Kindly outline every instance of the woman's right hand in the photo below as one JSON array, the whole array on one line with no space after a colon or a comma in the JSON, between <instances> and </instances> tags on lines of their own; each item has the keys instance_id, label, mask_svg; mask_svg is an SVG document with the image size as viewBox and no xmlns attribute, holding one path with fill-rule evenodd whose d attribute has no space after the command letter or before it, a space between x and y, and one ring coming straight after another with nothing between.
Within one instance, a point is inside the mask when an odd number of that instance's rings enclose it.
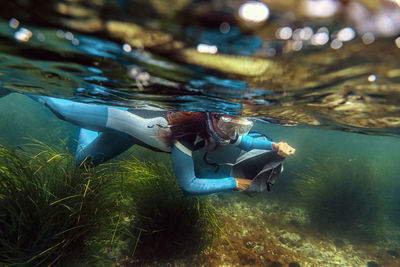
<instances>
[{"instance_id":1,"label":"woman's right hand","mask_svg":"<svg viewBox=\"0 0 400 267\"><path fill-rule=\"evenodd\" d=\"M252 181L253 180L241 178L235 178L237 189L238 190L240 191L245 190L249 187Z\"/></svg>"},{"instance_id":2,"label":"woman's right hand","mask_svg":"<svg viewBox=\"0 0 400 267\"><path fill-rule=\"evenodd\" d=\"M277 154L283 157L285 157L289 155L293 155L295 153L296 149L295 149L289 145L285 142L281 142L277 143L272 143L272 149L277 152Z\"/></svg>"}]
</instances>

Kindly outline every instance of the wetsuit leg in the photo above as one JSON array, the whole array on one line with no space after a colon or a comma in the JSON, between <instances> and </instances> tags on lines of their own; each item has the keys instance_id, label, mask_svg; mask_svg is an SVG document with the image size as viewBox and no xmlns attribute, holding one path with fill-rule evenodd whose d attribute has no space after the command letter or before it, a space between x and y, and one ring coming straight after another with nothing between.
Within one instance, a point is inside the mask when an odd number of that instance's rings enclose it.
<instances>
[{"instance_id":1,"label":"wetsuit leg","mask_svg":"<svg viewBox=\"0 0 400 267\"><path fill-rule=\"evenodd\" d=\"M94 131L102 132L107 130L108 107L104 105L88 104L76 102L69 100L44 96L28 95L31 98L38 102L42 103L50 109L57 117L61 119L72 123L82 128L88 129Z\"/></svg>"},{"instance_id":2,"label":"wetsuit leg","mask_svg":"<svg viewBox=\"0 0 400 267\"><path fill-rule=\"evenodd\" d=\"M103 105L82 103L69 100L43 96L27 95L31 98L45 105L59 118L85 129L97 132L105 132L113 131L118 132L125 136L131 136L135 143L159 151L169 152L170 148L159 137L163 135L161 127L168 128L168 123L164 116L166 114L157 112L156 117L142 117L131 112L126 108Z\"/></svg>"},{"instance_id":3,"label":"wetsuit leg","mask_svg":"<svg viewBox=\"0 0 400 267\"><path fill-rule=\"evenodd\" d=\"M115 131L111 131L101 132L100 133L84 129L81 129L76 154L77 164L80 165L85 159L96 165L104 162L120 154L131 147L134 143L132 138L126 134Z\"/></svg>"}]
</instances>

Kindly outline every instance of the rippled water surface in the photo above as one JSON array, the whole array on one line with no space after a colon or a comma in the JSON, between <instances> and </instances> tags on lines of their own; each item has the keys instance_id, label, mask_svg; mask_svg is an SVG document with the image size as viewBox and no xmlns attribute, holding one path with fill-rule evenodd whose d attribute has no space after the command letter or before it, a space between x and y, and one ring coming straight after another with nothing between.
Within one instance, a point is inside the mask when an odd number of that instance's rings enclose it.
<instances>
[{"instance_id":1,"label":"rippled water surface","mask_svg":"<svg viewBox=\"0 0 400 267\"><path fill-rule=\"evenodd\" d=\"M177 49L170 53L157 49L130 49L126 52L120 42L54 28L43 28L26 25L34 34L28 43L16 40L17 31L10 27L7 21L2 21L0 28L0 61L1 87L14 91L65 97L80 101L106 103L110 105L139 106L147 104L159 106L169 109L193 110L211 110L261 118L282 124L303 124L328 126L332 128L379 134L397 134L399 123L399 103L400 50L391 39L380 39L369 45L365 45L358 39L337 50L330 48L308 48L303 51L272 57L248 57L202 54L189 49L183 50Z\"/></svg>"}]
</instances>

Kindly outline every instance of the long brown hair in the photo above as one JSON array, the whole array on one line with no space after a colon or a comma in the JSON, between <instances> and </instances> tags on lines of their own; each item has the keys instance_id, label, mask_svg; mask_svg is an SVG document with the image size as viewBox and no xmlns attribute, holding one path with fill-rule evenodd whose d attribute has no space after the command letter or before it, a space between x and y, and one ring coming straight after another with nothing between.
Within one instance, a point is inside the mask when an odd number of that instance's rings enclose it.
<instances>
[{"instance_id":1,"label":"long brown hair","mask_svg":"<svg viewBox=\"0 0 400 267\"><path fill-rule=\"evenodd\" d=\"M162 137L167 146L171 146L178 140L186 136L195 134L205 139L209 139L209 135L207 131L207 116L205 112L194 112L176 111L168 113L167 118L169 126L170 131L165 131L163 137Z\"/></svg>"}]
</instances>

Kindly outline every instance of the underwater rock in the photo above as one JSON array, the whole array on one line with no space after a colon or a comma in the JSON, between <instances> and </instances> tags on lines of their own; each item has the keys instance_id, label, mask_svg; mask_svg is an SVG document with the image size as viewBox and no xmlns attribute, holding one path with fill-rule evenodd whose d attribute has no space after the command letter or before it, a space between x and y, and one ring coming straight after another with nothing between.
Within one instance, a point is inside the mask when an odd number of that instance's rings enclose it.
<instances>
[{"instance_id":1,"label":"underwater rock","mask_svg":"<svg viewBox=\"0 0 400 267\"><path fill-rule=\"evenodd\" d=\"M369 261L367 264L367 267L378 267L381 266L377 263L373 261Z\"/></svg>"},{"instance_id":2,"label":"underwater rock","mask_svg":"<svg viewBox=\"0 0 400 267\"><path fill-rule=\"evenodd\" d=\"M254 251L262 251L264 250L264 246L261 245L256 242L252 241L249 241L245 243L246 248L251 249Z\"/></svg>"},{"instance_id":3,"label":"underwater rock","mask_svg":"<svg viewBox=\"0 0 400 267\"><path fill-rule=\"evenodd\" d=\"M249 248L254 248L256 244L254 243L256 242L252 242L248 241L250 242L246 242L246 247Z\"/></svg>"},{"instance_id":4,"label":"underwater rock","mask_svg":"<svg viewBox=\"0 0 400 267\"><path fill-rule=\"evenodd\" d=\"M315 258L319 258L323 257L323 255L318 247L317 247L310 243L305 243L307 244L302 245L297 251L301 253L303 253L311 257Z\"/></svg>"},{"instance_id":5,"label":"underwater rock","mask_svg":"<svg viewBox=\"0 0 400 267\"><path fill-rule=\"evenodd\" d=\"M288 267L300 267L300 264L297 262L293 262L289 263Z\"/></svg>"},{"instance_id":6,"label":"underwater rock","mask_svg":"<svg viewBox=\"0 0 400 267\"><path fill-rule=\"evenodd\" d=\"M283 230L279 232L279 241L282 242L282 243L292 247L297 247L301 245L302 241L300 236L294 233L290 233L285 230Z\"/></svg>"}]
</instances>

